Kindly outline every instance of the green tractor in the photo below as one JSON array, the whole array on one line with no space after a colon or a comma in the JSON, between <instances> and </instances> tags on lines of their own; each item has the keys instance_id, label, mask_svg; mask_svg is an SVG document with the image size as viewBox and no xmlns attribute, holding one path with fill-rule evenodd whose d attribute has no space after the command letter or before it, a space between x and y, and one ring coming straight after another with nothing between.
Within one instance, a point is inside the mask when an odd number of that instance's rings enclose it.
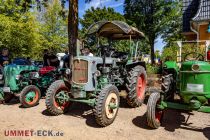
<instances>
[{"instance_id":1,"label":"green tractor","mask_svg":"<svg viewBox=\"0 0 210 140\"><path fill-rule=\"evenodd\" d=\"M163 117L164 111L168 108L173 109L177 109L189 111L197 111L201 112L210 113L210 66L209 62L210 58L210 53L209 49L210 43L209 41L191 42L183 42L179 41L177 43L179 47L178 60L180 62L172 61L166 61L163 65L163 69L162 84L161 91L156 91L150 95L147 105L147 121L149 126L153 128L158 128L161 124ZM186 46L186 43L191 43L191 46ZM181 51L185 50L184 53ZM186 51L189 52L191 53L186 53ZM192 45L194 42L194 46Z\"/></svg>"},{"instance_id":2,"label":"green tractor","mask_svg":"<svg viewBox=\"0 0 210 140\"><path fill-rule=\"evenodd\" d=\"M16 58L18 59L14 59L12 64L10 64L1 69L0 76L0 102L2 103L9 102L14 96L18 96L21 91L24 87L28 85L28 80L25 79L27 78L21 78L24 76L28 76L27 72L28 73L30 71L37 71L39 68L35 66L29 64L27 60L20 58Z\"/></svg>"},{"instance_id":3,"label":"green tractor","mask_svg":"<svg viewBox=\"0 0 210 140\"><path fill-rule=\"evenodd\" d=\"M21 75L21 80L26 81L27 81L24 88L22 90L19 95L19 99L22 106L26 108L31 107L32 107L38 104L41 97L44 97L47 89L51 84L52 83L57 80L66 78L68 75L66 74L70 74L70 70L69 69L61 68L57 68L50 66L44 66L37 71L37 70L33 70L26 72L25 73Z\"/></svg>"},{"instance_id":4,"label":"green tractor","mask_svg":"<svg viewBox=\"0 0 210 140\"><path fill-rule=\"evenodd\" d=\"M59 80L54 82L48 89L46 95L46 106L48 111L53 115L59 115L64 113L73 106L74 102L84 103L89 105L93 108L96 121L100 126L107 126L111 124L115 119L117 115L119 107L120 101L120 91L127 91L126 99L128 104L132 107L139 107L143 103L145 95L146 83L147 78L145 68L146 70L145 62L139 61L137 53L139 49L138 44L138 40L144 38L143 33L121 21L102 21L96 23L91 26L88 31L88 35L96 35L98 39L103 38L107 38L109 45L98 45L99 55L97 56L77 56L73 59L72 72L72 79L67 81L68 80ZM112 46L112 42L118 40L126 40L130 40L130 53L117 52ZM136 45L134 45L134 41L136 41Z\"/></svg>"}]
</instances>

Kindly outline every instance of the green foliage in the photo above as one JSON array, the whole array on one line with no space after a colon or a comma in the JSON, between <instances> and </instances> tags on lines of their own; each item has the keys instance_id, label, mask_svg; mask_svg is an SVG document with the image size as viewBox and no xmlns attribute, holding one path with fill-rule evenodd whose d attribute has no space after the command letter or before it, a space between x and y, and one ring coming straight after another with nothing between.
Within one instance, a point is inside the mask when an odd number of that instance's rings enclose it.
<instances>
[{"instance_id":1,"label":"green foliage","mask_svg":"<svg viewBox=\"0 0 210 140\"><path fill-rule=\"evenodd\" d=\"M62 9L61 4L59 0L54 0L53 3L49 3L46 8L46 13L44 13L43 20L41 24L41 33L45 39L46 41L44 42L43 49L45 48L49 49L55 53L60 51L65 49L63 48L66 47L67 47L68 38L67 37L67 21L64 20L63 17L60 12L62 11Z\"/></svg>"},{"instance_id":2,"label":"green foliage","mask_svg":"<svg viewBox=\"0 0 210 140\"><path fill-rule=\"evenodd\" d=\"M1 48L5 47L9 49L13 57L24 57L29 56L33 53L29 53L27 52L31 52L33 47L36 47L38 44L37 40L39 40L40 35L37 35L37 24L33 15L29 14L25 14L25 15L24 19L23 17L19 19L16 21L14 21L12 17L10 17L0 14L0 38L0 46Z\"/></svg>"},{"instance_id":3,"label":"green foliage","mask_svg":"<svg viewBox=\"0 0 210 140\"><path fill-rule=\"evenodd\" d=\"M162 67L160 66L148 64L146 66L147 70L147 74L161 74L162 71Z\"/></svg>"},{"instance_id":4,"label":"green foliage","mask_svg":"<svg viewBox=\"0 0 210 140\"><path fill-rule=\"evenodd\" d=\"M96 22L101 21L111 21L116 20L125 21L125 18L119 13L115 12L113 8L107 8L105 7L101 9L102 8L95 8L91 7L91 8L86 11L86 12L80 20L80 22L82 26L82 28L80 32L80 37L84 38L87 31L90 25L91 25ZM113 45L117 50L122 51L129 51L129 42L127 41L117 41L112 43L114 44ZM88 44L86 43L87 46L92 48L92 50L96 50L96 46L95 48L96 43L96 39L95 37L91 37L92 41L89 41ZM102 44L107 44L107 41L104 39L99 40L104 43Z\"/></svg>"},{"instance_id":5,"label":"green foliage","mask_svg":"<svg viewBox=\"0 0 210 140\"><path fill-rule=\"evenodd\" d=\"M132 25L134 25L140 30L144 32L147 38L147 42L150 46L151 50L151 59L153 62L154 58L154 46L156 38L161 35L163 31L169 27L172 22L168 22L172 19L171 16L174 11L174 6L177 3L173 0L137 0L139 1L133 0L125 0L124 9L125 7L125 19L126 17L128 23Z\"/></svg>"},{"instance_id":6,"label":"green foliage","mask_svg":"<svg viewBox=\"0 0 210 140\"><path fill-rule=\"evenodd\" d=\"M166 18L168 18L166 24L165 23L165 28L162 32L161 35L162 33L162 38L165 43L166 41L166 46L164 47L169 47L173 45L175 41L182 40L184 40L184 36L182 34L182 9L181 11L182 4L182 0L181 1L179 0L174 0L174 3L173 8L170 13L170 15Z\"/></svg>"},{"instance_id":7,"label":"green foliage","mask_svg":"<svg viewBox=\"0 0 210 140\"><path fill-rule=\"evenodd\" d=\"M176 61L177 59L178 46L177 45L173 43L174 44L169 47L166 47L163 49L162 56L161 56L164 61L169 61L167 60Z\"/></svg>"},{"instance_id":8,"label":"green foliage","mask_svg":"<svg viewBox=\"0 0 210 140\"><path fill-rule=\"evenodd\" d=\"M105 21L109 21L116 20L125 21L125 18L119 13L115 12L113 8L105 8L107 7L101 8L97 8L91 7L91 8L87 10L83 16L84 17L80 19L80 22L82 26L82 29L83 33L87 33L86 32L89 26L96 22L104 20Z\"/></svg>"},{"instance_id":9,"label":"green foliage","mask_svg":"<svg viewBox=\"0 0 210 140\"><path fill-rule=\"evenodd\" d=\"M0 23L0 48L6 47L10 50L10 54L13 58L16 57L31 57L34 59L42 59L42 55L43 49L51 49L55 53L62 50L67 44L67 21L64 20L61 12L63 9L59 0L54 0L53 3L49 3L46 8L46 12L44 13L42 21L38 21L36 17L36 13L28 10L32 1L28 0L5 0L0 2L0 13L1 11L0 18L1 22Z\"/></svg>"}]
</instances>

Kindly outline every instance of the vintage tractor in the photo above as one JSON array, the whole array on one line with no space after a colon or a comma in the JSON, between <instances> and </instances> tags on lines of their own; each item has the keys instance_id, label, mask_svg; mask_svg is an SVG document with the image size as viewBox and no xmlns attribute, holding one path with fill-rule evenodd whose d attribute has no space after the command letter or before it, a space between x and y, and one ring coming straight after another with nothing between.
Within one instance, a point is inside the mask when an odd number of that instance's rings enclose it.
<instances>
[{"instance_id":1,"label":"vintage tractor","mask_svg":"<svg viewBox=\"0 0 210 140\"><path fill-rule=\"evenodd\" d=\"M97 45L101 55L95 56L78 56L73 59L72 72L72 79L68 81L66 80L59 80L54 82L48 89L46 95L46 106L48 111L53 115L57 115L65 113L68 109L72 107L74 102L78 102L87 104L93 107L94 114L96 119L96 121L99 125L104 126L110 125L115 119L118 112L120 101L120 91L125 90L127 91L127 100L128 104L132 107L138 107L143 103L145 95L146 83L146 71L145 62L139 61L137 53L139 48L137 43L134 47L134 38L136 42L138 42L139 39L144 38L144 34L135 28L131 27L125 23L120 21L102 21L94 24L90 27L87 34L90 35L96 35L98 40L101 38L107 38L110 45ZM112 46L112 42L118 40L123 40L125 39L130 40L130 53L124 53L115 51Z\"/></svg>"},{"instance_id":2,"label":"vintage tractor","mask_svg":"<svg viewBox=\"0 0 210 140\"><path fill-rule=\"evenodd\" d=\"M208 61L210 60L209 41L203 42L202 41L198 42L180 42L179 40L178 44L179 48L178 59L178 63L175 61L167 61L163 64L163 68L162 85L161 91L157 91L151 94L148 101L147 106L147 121L149 126L153 128L158 128L161 124L163 117L164 111L168 108L173 109L177 109L189 111L197 111L201 112L210 113L210 65ZM186 46L186 43L191 44L190 46ZM183 54L184 47L187 47ZM192 45L193 43L197 45L194 46ZM185 51L188 50L188 53Z\"/></svg>"},{"instance_id":3,"label":"vintage tractor","mask_svg":"<svg viewBox=\"0 0 210 140\"><path fill-rule=\"evenodd\" d=\"M13 63L8 65L1 69L0 78L0 102L9 102L14 96L19 95L19 93L27 84L28 86L28 81L25 81L27 80L21 78L21 75L23 75L29 71L39 70L38 69L38 67L31 65L30 65L26 59L18 58L19 59L14 59Z\"/></svg>"},{"instance_id":4,"label":"vintage tractor","mask_svg":"<svg viewBox=\"0 0 210 140\"><path fill-rule=\"evenodd\" d=\"M44 97L47 89L51 84L52 83L57 80L67 78L68 74L70 74L70 70L68 69L61 68L57 68L50 66L46 66L41 68L40 67L39 71L28 71L28 73L23 73L25 74L21 75L21 79L24 81L27 81L27 84L20 93L19 97L20 103L21 103L23 107L32 107L38 104L41 97Z\"/></svg>"}]
</instances>

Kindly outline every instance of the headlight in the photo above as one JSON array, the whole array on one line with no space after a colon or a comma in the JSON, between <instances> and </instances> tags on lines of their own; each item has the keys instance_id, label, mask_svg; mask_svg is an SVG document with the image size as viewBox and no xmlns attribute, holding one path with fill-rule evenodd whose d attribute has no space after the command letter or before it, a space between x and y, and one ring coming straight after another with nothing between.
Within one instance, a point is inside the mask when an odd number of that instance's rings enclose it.
<instances>
[{"instance_id":1,"label":"headlight","mask_svg":"<svg viewBox=\"0 0 210 140\"><path fill-rule=\"evenodd\" d=\"M70 69L66 69L65 73L68 75L72 72L71 71Z\"/></svg>"},{"instance_id":2,"label":"headlight","mask_svg":"<svg viewBox=\"0 0 210 140\"><path fill-rule=\"evenodd\" d=\"M96 78L97 77L101 76L101 72L97 70L95 73Z\"/></svg>"},{"instance_id":3,"label":"headlight","mask_svg":"<svg viewBox=\"0 0 210 140\"><path fill-rule=\"evenodd\" d=\"M200 66L196 64L192 65L192 70L195 71L199 71L200 70Z\"/></svg>"},{"instance_id":4,"label":"headlight","mask_svg":"<svg viewBox=\"0 0 210 140\"><path fill-rule=\"evenodd\" d=\"M19 80L21 76L22 75L16 75L16 80Z\"/></svg>"},{"instance_id":5,"label":"headlight","mask_svg":"<svg viewBox=\"0 0 210 140\"><path fill-rule=\"evenodd\" d=\"M1 73L0 75L0 80L2 80L3 79L3 75Z\"/></svg>"}]
</instances>

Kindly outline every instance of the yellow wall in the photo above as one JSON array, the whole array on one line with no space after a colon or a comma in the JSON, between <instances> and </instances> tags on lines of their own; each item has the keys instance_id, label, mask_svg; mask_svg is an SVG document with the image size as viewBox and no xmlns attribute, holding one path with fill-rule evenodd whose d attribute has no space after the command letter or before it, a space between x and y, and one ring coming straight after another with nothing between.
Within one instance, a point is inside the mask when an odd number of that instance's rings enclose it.
<instances>
[{"instance_id":1,"label":"yellow wall","mask_svg":"<svg viewBox=\"0 0 210 140\"><path fill-rule=\"evenodd\" d=\"M208 24L204 25L200 25L199 36L199 40L210 40L210 33L207 32L208 26Z\"/></svg>"},{"instance_id":2,"label":"yellow wall","mask_svg":"<svg viewBox=\"0 0 210 140\"><path fill-rule=\"evenodd\" d=\"M210 33L207 32L208 26L208 24L204 25L200 25L199 30L199 40L210 40ZM195 40L197 40L197 35L195 33L191 32L188 34L184 34L186 38L186 40L190 41Z\"/></svg>"}]
</instances>

